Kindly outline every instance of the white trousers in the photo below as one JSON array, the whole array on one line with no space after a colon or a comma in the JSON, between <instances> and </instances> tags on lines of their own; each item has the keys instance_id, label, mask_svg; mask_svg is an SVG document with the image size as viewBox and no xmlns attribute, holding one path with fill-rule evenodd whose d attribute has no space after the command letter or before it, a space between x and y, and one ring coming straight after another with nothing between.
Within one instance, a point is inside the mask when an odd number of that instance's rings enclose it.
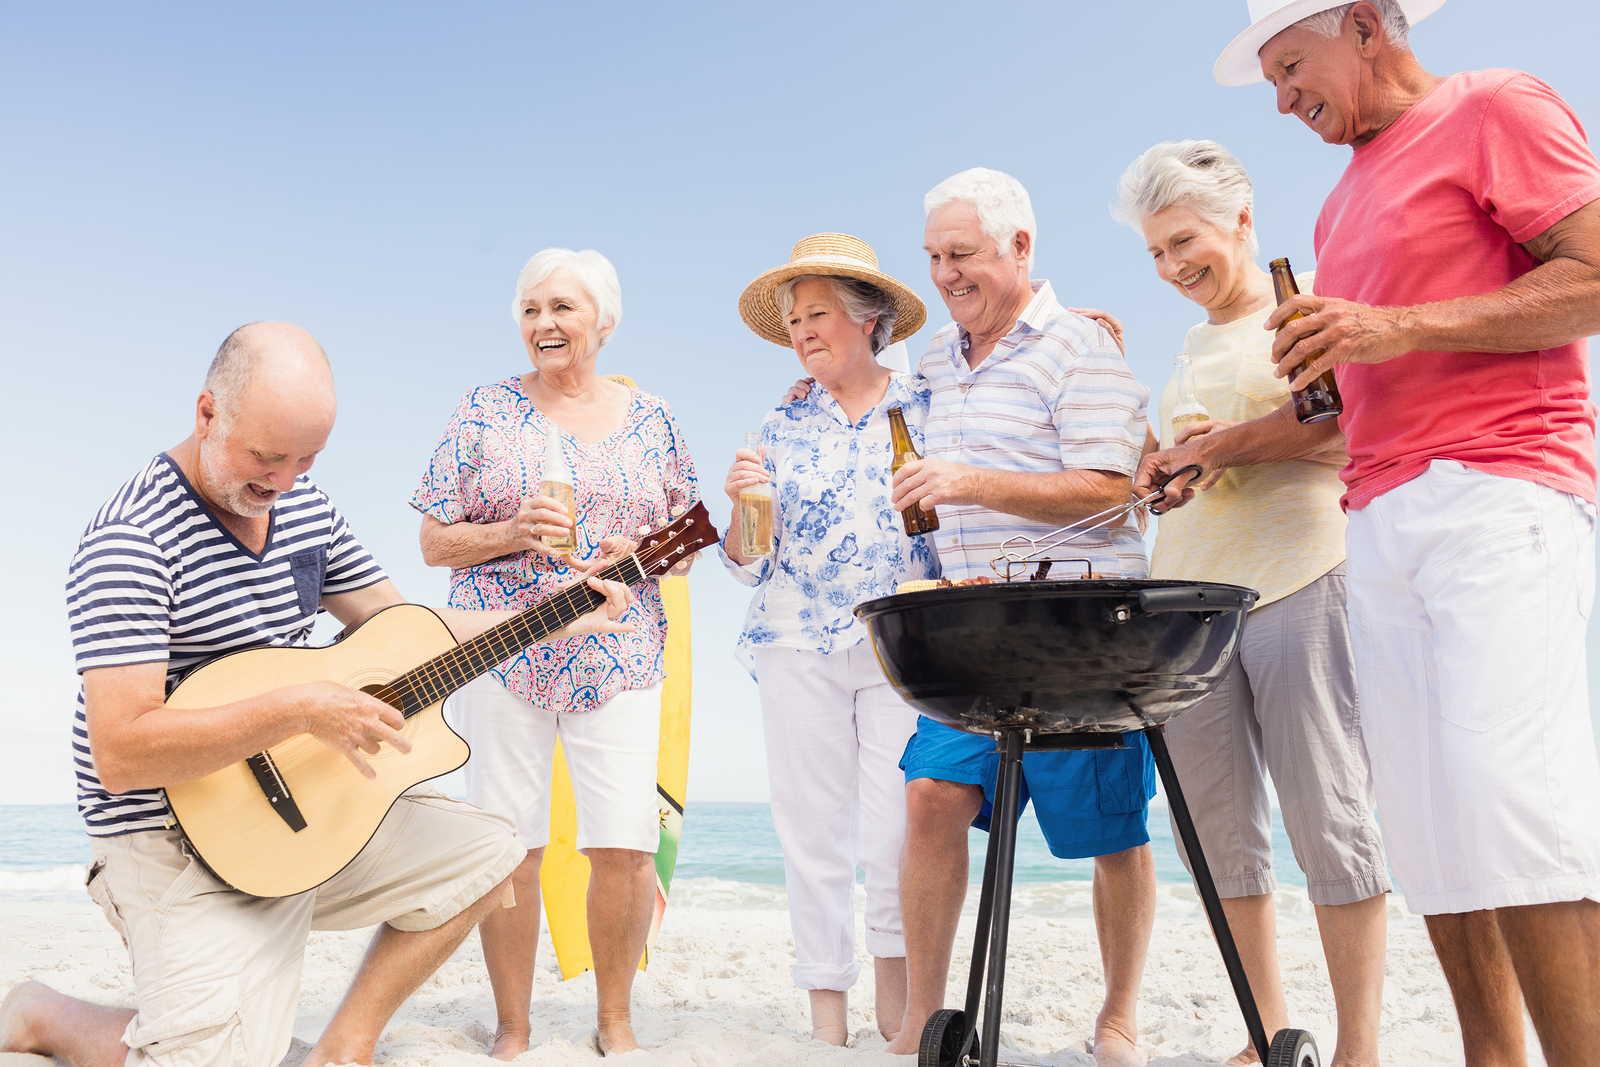
<instances>
[{"instance_id":1,"label":"white trousers","mask_svg":"<svg viewBox=\"0 0 1600 1067\"><path fill-rule=\"evenodd\" d=\"M659 848L660 814L656 796L662 681L644 689L623 691L588 712L553 712L507 690L492 674L486 674L458 690L449 700L446 711L473 752L465 768L468 799L474 805L509 818L515 825L518 843L530 850L548 845L554 746L559 736L573 785L576 813L576 848L621 848L653 853Z\"/></svg>"},{"instance_id":2,"label":"white trousers","mask_svg":"<svg viewBox=\"0 0 1600 1067\"><path fill-rule=\"evenodd\" d=\"M855 954L854 889L858 861L866 876L865 943L874 957L904 957L905 945L899 898L899 861L906 834L905 781L898 763L917 724L917 714L890 687L868 641L847 649L826 654L808 650L758 648L754 655L762 706L773 818L785 861L786 883L796 954L794 981L802 989L849 990L860 970Z\"/></svg>"},{"instance_id":3,"label":"white trousers","mask_svg":"<svg viewBox=\"0 0 1600 1067\"><path fill-rule=\"evenodd\" d=\"M1412 911L1427 915L1600 898L1600 768L1588 703L1584 636L1595 590L1595 511L1587 502L1529 481L1489 475L1450 461L1434 461L1427 472L1348 514L1348 609L1362 708L1362 727L1373 771L1380 825L1397 882Z\"/></svg>"}]
</instances>

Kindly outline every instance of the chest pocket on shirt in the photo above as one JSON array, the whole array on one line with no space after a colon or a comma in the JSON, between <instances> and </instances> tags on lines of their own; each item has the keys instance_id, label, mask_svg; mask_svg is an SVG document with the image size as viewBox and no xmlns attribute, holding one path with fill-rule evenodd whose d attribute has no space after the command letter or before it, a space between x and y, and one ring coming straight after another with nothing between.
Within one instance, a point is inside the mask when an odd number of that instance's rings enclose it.
<instances>
[{"instance_id":1,"label":"chest pocket on shirt","mask_svg":"<svg viewBox=\"0 0 1600 1067\"><path fill-rule=\"evenodd\" d=\"M1236 392L1253 401L1279 406L1290 397L1287 380L1274 377L1274 365L1267 350L1258 355L1248 355L1240 360L1236 376Z\"/></svg>"},{"instance_id":2,"label":"chest pocket on shirt","mask_svg":"<svg viewBox=\"0 0 1600 1067\"><path fill-rule=\"evenodd\" d=\"M290 557L291 571L301 611L306 615L314 615L319 609L327 564L326 553L321 548L296 553Z\"/></svg>"}]
</instances>

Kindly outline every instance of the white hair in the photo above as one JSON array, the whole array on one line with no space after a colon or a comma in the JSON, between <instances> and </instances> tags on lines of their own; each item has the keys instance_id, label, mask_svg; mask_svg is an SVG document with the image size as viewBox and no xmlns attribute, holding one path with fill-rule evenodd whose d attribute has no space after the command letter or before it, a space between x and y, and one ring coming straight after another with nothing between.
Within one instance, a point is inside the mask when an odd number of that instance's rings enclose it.
<instances>
[{"instance_id":1,"label":"white hair","mask_svg":"<svg viewBox=\"0 0 1600 1067\"><path fill-rule=\"evenodd\" d=\"M815 278L830 282L836 299L851 322L861 325L876 316L877 320L870 339L874 356L889 344L900 311L893 300L879 287L863 280L833 275L800 275L778 285L774 291L774 300L785 319L792 312L795 301L795 289L800 282Z\"/></svg>"},{"instance_id":2,"label":"white hair","mask_svg":"<svg viewBox=\"0 0 1600 1067\"><path fill-rule=\"evenodd\" d=\"M1140 231L1143 219L1180 202L1193 208L1201 217L1230 235L1238 229L1242 210L1253 207L1253 186L1244 168L1234 156L1216 142L1208 140L1165 141L1150 148L1128 166L1119 180L1119 201L1112 207L1112 217ZM1254 258L1260 246L1252 223L1247 236L1247 252Z\"/></svg>"},{"instance_id":3,"label":"white hair","mask_svg":"<svg viewBox=\"0 0 1600 1067\"><path fill-rule=\"evenodd\" d=\"M1001 252L1010 252L1017 231L1027 232L1031 239L1026 265L1031 272L1038 239L1037 225L1028 193L1018 180L1008 174L987 168L975 167L957 174L939 183L924 196L925 217L941 206L956 201L971 203L978 216L983 232L995 241Z\"/></svg>"},{"instance_id":4,"label":"white hair","mask_svg":"<svg viewBox=\"0 0 1600 1067\"><path fill-rule=\"evenodd\" d=\"M620 320L622 312L620 285L615 268L607 258L593 249L578 251L562 248L548 248L533 255L521 270L516 282L513 305L513 318L520 323L527 293L559 269L565 268L571 272L595 306L598 314L597 328L614 327Z\"/></svg>"},{"instance_id":5,"label":"white hair","mask_svg":"<svg viewBox=\"0 0 1600 1067\"><path fill-rule=\"evenodd\" d=\"M1397 0L1368 0L1378 11L1387 43L1399 51L1410 52L1408 40L1409 23ZM1328 8L1306 17L1295 24L1312 32L1325 39L1333 39L1341 34L1345 17L1356 6L1354 2Z\"/></svg>"}]
</instances>

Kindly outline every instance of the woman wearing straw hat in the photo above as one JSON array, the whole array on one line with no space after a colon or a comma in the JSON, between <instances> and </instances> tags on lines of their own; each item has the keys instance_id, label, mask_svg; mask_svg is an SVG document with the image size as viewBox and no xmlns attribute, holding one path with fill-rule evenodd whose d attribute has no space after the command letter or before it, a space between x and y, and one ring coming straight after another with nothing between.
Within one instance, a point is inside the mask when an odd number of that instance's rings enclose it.
<instances>
[{"instance_id":1,"label":"woman wearing straw hat","mask_svg":"<svg viewBox=\"0 0 1600 1067\"><path fill-rule=\"evenodd\" d=\"M774 821L782 845L796 957L794 982L809 991L814 1038L841 1046L847 1037L847 991L856 981L853 898L857 862L866 872L866 948L873 954L878 1028L889 1039L900 1029L907 991L898 873L905 823L904 778L897 764L918 717L891 689L851 608L863 600L892 593L900 581L938 577L938 563L928 539L908 536L890 503L891 447L888 410L899 407L920 451L929 393L920 376L892 372L876 361L883 349L915 332L927 318L924 306L908 287L880 272L870 246L845 234L818 234L795 244L789 263L756 277L739 299L746 325L767 341L792 348L815 385L808 397L782 404L763 419L757 450L739 449L725 484L734 516L720 552L735 579L756 589L738 644L738 656L759 682ZM739 493L757 485L772 486L774 549L767 556L742 553Z\"/></svg>"}]
</instances>

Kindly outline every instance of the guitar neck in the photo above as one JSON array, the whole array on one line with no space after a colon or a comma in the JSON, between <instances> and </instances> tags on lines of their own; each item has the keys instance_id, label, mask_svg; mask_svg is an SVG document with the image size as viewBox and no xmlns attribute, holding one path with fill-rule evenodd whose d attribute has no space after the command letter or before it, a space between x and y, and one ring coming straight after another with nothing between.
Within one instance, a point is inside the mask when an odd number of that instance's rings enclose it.
<instances>
[{"instance_id":1,"label":"guitar neck","mask_svg":"<svg viewBox=\"0 0 1600 1067\"><path fill-rule=\"evenodd\" d=\"M582 581L526 609L513 618L398 677L373 695L398 708L407 718L446 698L449 694L594 609L605 600L604 596ZM598 572L596 577L629 585L637 584L647 576L636 557L630 556Z\"/></svg>"}]
</instances>

